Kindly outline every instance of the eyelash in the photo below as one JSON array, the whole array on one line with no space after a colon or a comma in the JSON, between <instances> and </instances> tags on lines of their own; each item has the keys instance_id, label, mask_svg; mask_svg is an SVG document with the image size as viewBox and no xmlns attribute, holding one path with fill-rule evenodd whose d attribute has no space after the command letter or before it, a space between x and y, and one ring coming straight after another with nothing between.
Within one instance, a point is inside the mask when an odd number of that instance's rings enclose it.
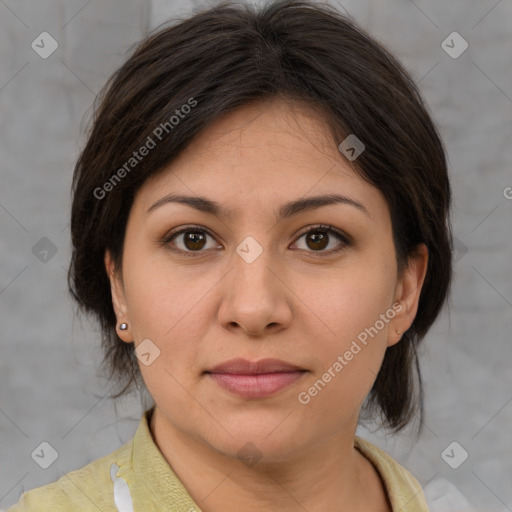
<instances>
[{"instance_id":1,"label":"eyelash","mask_svg":"<svg viewBox=\"0 0 512 512\"><path fill-rule=\"evenodd\" d=\"M297 240L312 232L324 231L330 234L334 234L341 242L340 247L336 249L332 249L328 251L305 251L319 257L325 257L322 255L331 255L339 252L351 245L351 241L347 235L332 225L320 224L310 228L306 231L300 234L296 239ZM172 232L164 237L160 240L160 245L170 248L171 251L178 253L187 257L197 257L205 250L191 251L185 251L171 247L170 243L181 234L191 231L205 233L209 236L215 239L208 229L195 225L191 225L183 228L176 232Z\"/></svg>"}]
</instances>

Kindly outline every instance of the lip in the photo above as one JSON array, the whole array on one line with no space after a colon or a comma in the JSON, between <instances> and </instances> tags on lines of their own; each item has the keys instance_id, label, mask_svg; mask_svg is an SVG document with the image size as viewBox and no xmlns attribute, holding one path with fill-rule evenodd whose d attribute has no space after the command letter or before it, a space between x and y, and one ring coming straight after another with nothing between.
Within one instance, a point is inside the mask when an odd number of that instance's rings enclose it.
<instances>
[{"instance_id":1,"label":"lip","mask_svg":"<svg viewBox=\"0 0 512 512\"><path fill-rule=\"evenodd\" d=\"M287 387L302 377L306 370L295 365L276 359L265 359L253 362L239 358L227 361L216 366L206 372L213 381L228 391L243 398L262 398L270 396Z\"/></svg>"},{"instance_id":2,"label":"lip","mask_svg":"<svg viewBox=\"0 0 512 512\"><path fill-rule=\"evenodd\" d=\"M254 375L280 372L278 373L303 371L304 369L290 363L281 360L268 358L252 362L242 358L237 358L226 361L215 366L206 372L209 373L235 374L242 375Z\"/></svg>"}]
</instances>

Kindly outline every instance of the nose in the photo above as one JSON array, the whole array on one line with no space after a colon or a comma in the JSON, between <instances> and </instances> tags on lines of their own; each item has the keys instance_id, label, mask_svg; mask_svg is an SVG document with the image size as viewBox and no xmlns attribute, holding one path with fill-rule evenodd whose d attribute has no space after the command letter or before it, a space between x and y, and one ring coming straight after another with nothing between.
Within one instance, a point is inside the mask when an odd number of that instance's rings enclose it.
<instances>
[{"instance_id":1,"label":"nose","mask_svg":"<svg viewBox=\"0 0 512 512\"><path fill-rule=\"evenodd\" d=\"M285 329L290 325L292 317L292 294L286 284L286 278L282 269L277 268L276 263L271 261L269 251L264 251L257 259L249 263L237 254L234 255L233 269L229 272L223 284L222 302L218 313L219 321L224 328L233 331L240 330L249 336L264 336Z\"/></svg>"}]
</instances>

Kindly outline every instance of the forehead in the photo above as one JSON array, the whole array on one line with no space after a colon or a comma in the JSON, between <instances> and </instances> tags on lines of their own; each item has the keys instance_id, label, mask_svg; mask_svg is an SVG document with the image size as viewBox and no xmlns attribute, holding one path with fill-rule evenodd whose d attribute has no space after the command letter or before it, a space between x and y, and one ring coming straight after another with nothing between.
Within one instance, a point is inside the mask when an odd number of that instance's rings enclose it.
<instances>
[{"instance_id":1,"label":"forehead","mask_svg":"<svg viewBox=\"0 0 512 512\"><path fill-rule=\"evenodd\" d=\"M194 139L187 149L191 151L206 151L218 149L220 145L235 149L240 148L249 149L255 145L255 138L261 148L262 144L271 151L281 151L289 147L305 144L318 150L325 151L333 142L329 133L326 120L320 110L307 103L284 99L273 98L245 104L233 111L225 113L213 122Z\"/></svg>"},{"instance_id":2,"label":"forehead","mask_svg":"<svg viewBox=\"0 0 512 512\"><path fill-rule=\"evenodd\" d=\"M188 195L198 195L221 199L225 213L229 216L239 215L252 202L257 202L261 205L278 202L284 203L291 198L321 194L336 193L351 197L354 201L365 200L378 207L385 204L379 191L363 179L340 153L324 116L310 105L278 99L273 99L248 104L221 116L201 132L174 161L161 172L147 180L140 189L137 198L145 212L167 192L174 191Z\"/></svg>"}]
</instances>

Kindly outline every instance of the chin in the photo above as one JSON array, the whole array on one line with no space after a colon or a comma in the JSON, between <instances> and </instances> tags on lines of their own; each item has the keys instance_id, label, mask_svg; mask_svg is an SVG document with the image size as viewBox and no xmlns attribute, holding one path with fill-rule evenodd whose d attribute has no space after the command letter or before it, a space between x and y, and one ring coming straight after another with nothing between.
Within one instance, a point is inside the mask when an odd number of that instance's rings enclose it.
<instances>
[{"instance_id":1,"label":"chin","mask_svg":"<svg viewBox=\"0 0 512 512\"><path fill-rule=\"evenodd\" d=\"M251 461L268 464L285 462L297 456L297 451L308 442L304 435L304 428L293 428L293 424L284 425L289 419L282 420L285 415L277 421L273 417L271 421L260 421L257 425L250 419L240 425L240 420L235 424L225 424L225 428L233 436L225 435L220 438L210 440L210 444L218 451L230 457L237 458L251 468Z\"/></svg>"}]
</instances>

